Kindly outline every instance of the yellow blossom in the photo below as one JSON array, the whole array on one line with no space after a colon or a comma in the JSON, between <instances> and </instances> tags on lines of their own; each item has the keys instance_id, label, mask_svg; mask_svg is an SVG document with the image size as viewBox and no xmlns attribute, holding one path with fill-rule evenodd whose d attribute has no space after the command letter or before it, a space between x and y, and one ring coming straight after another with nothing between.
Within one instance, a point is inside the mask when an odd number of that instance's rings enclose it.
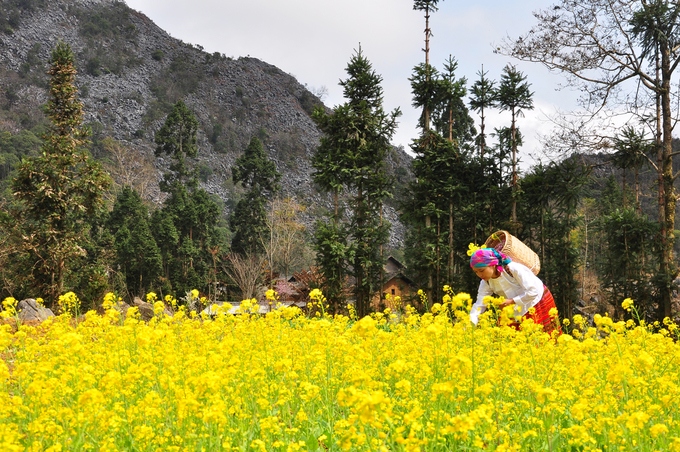
<instances>
[{"instance_id":1,"label":"yellow blossom","mask_svg":"<svg viewBox=\"0 0 680 452\"><path fill-rule=\"evenodd\" d=\"M631 298L627 298L623 300L622 304L622 308L627 311L631 311L633 307L634 303L632 299Z\"/></svg>"},{"instance_id":2,"label":"yellow blossom","mask_svg":"<svg viewBox=\"0 0 680 452\"><path fill-rule=\"evenodd\" d=\"M552 339L536 334L541 326L526 321L519 330L501 327L494 316L474 327L469 321L470 295L446 291L423 314L406 305L396 318L388 311L359 319L340 315L306 316L297 308L282 308L257 315L258 299L244 299L237 315L230 314L225 302L219 315L203 318L181 308L175 316L142 321L137 308L108 310L103 316L92 310L76 322L68 316L55 316L37 326L4 320L0 326L0 451L90 450L118 451L142 444L144 449L173 452L208 449L277 451L312 450L384 451L485 450L601 450L680 451L680 429L674 402L680 397L680 363L677 336L677 324L671 319L655 324L615 321L602 313L595 317L596 329L581 316L561 321L574 328ZM154 302L155 309L171 305L166 298ZM118 302L112 292L104 296L105 304ZM314 297L322 300L320 289Z\"/></svg>"},{"instance_id":3,"label":"yellow blossom","mask_svg":"<svg viewBox=\"0 0 680 452\"><path fill-rule=\"evenodd\" d=\"M473 243L469 243L467 253L467 255L471 257L474 253L476 251L479 249L486 248L486 245L479 246Z\"/></svg>"},{"instance_id":4,"label":"yellow blossom","mask_svg":"<svg viewBox=\"0 0 680 452\"><path fill-rule=\"evenodd\" d=\"M12 297L7 297L2 301L2 305L3 309L2 316L5 318L15 316L17 313L16 308L18 303L16 299Z\"/></svg>"},{"instance_id":5,"label":"yellow blossom","mask_svg":"<svg viewBox=\"0 0 680 452\"><path fill-rule=\"evenodd\" d=\"M60 295L58 299L58 303L64 312L73 315L77 315L80 307L81 301L74 292L67 292L66 294Z\"/></svg>"}]
</instances>

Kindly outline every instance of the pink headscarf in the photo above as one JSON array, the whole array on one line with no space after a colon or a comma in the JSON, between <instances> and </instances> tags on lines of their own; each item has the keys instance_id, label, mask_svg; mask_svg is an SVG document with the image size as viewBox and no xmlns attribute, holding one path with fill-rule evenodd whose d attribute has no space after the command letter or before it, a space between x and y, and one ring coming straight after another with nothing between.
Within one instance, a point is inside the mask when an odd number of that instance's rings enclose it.
<instances>
[{"instance_id":1,"label":"pink headscarf","mask_svg":"<svg viewBox=\"0 0 680 452\"><path fill-rule=\"evenodd\" d=\"M494 266L500 274L504 271L503 267L512 261L508 256L498 251L494 248L480 248L471 255L470 264L471 268L480 268L488 266Z\"/></svg>"}]
</instances>

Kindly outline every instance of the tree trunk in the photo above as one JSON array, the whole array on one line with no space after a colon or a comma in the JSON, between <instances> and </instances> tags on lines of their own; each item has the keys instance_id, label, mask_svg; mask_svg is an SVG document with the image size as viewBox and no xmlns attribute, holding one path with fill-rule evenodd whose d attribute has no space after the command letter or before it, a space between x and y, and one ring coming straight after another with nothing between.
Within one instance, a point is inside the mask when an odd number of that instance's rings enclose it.
<instances>
[{"instance_id":1,"label":"tree trunk","mask_svg":"<svg viewBox=\"0 0 680 452\"><path fill-rule=\"evenodd\" d=\"M511 133L512 163L512 202L511 206L512 214L511 218L513 227L516 227L517 219L516 204L517 182L516 155L517 151L516 134L516 126L515 111L513 108L512 112ZM513 232L515 234L518 232L514 229Z\"/></svg>"},{"instance_id":2,"label":"tree trunk","mask_svg":"<svg viewBox=\"0 0 680 452\"><path fill-rule=\"evenodd\" d=\"M627 206L626 195L626 170L625 166L622 170L622 206L624 210L625 210Z\"/></svg>"},{"instance_id":3,"label":"tree trunk","mask_svg":"<svg viewBox=\"0 0 680 452\"><path fill-rule=\"evenodd\" d=\"M355 289L355 294L357 314L361 318L368 314L365 289L366 280L365 263L364 257L365 259L366 250L362 249L367 245L361 240L357 245L357 252L354 259L354 270L356 282ZM359 184L357 194L357 225L360 230L364 230L365 219L363 217L363 193L361 184Z\"/></svg>"},{"instance_id":4,"label":"tree trunk","mask_svg":"<svg viewBox=\"0 0 680 452\"><path fill-rule=\"evenodd\" d=\"M426 21L425 34L425 50L424 48L425 56L425 63L427 68L429 68L429 45L429 39L431 32L429 25L430 12L428 7L425 16ZM424 109L424 130L427 131L430 129L430 114L429 107L427 104ZM427 74L427 78L426 83L430 81L429 69L428 69Z\"/></svg>"},{"instance_id":5,"label":"tree trunk","mask_svg":"<svg viewBox=\"0 0 680 452\"><path fill-rule=\"evenodd\" d=\"M427 294L428 300L432 301L434 283L433 278L433 273L431 267L428 271L428 281ZM425 219L426 234L429 236L431 224L431 218L428 214Z\"/></svg>"},{"instance_id":6,"label":"tree trunk","mask_svg":"<svg viewBox=\"0 0 680 452\"><path fill-rule=\"evenodd\" d=\"M442 234L441 229L441 217L437 217L437 231L436 254L436 292L438 292L442 286L441 281L442 276L441 275L441 238Z\"/></svg>"},{"instance_id":7,"label":"tree trunk","mask_svg":"<svg viewBox=\"0 0 680 452\"><path fill-rule=\"evenodd\" d=\"M454 262L454 225L453 206L453 202L450 201L449 206L449 244L449 252L448 275L447 274L448 279L447 284L453 284Z\"/></svg>"},{"instance_id":8,"label":"tree trunk","mask_svg":"<svg viewBox=\"0 0 680 452\"><path fill-rule=\"evenodd\" d=\"M662 302L660 313L664 317L671 317L672 283L677 273L673 261L676 197L673 181L674 181L672 159L672 120L670 86L671 71L670 64L670 50L667 44L661 46L661 73L662 77L661 98L663 140L662 145L662 185L663 191L664 217L661 234L661 265L660 272L665 282L662 287Z\"/></svg>"}]
</instances>

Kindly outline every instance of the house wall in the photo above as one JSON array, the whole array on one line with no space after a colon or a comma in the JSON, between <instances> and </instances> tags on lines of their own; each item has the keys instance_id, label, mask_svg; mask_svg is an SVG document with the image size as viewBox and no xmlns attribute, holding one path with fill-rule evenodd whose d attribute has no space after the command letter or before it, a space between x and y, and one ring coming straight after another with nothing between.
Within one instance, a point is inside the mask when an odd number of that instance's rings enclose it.
<instances>
[{"instance_id":1,"label":"house wall","mask_svg":"<svg viewBox=\"0 0 680 452\"><path fill-rule=\"evenodd\" d=\"M390 299L383 299L378 295L375 296L372 301L372 305L374 309L383 309L387 307L391 309L398 308L389 302L396 297L400 297L403 303L411 294L410 285L400 277L394 277L386 282L383 287L381 294L388 294Z\"/></svg>"}]
</instances>

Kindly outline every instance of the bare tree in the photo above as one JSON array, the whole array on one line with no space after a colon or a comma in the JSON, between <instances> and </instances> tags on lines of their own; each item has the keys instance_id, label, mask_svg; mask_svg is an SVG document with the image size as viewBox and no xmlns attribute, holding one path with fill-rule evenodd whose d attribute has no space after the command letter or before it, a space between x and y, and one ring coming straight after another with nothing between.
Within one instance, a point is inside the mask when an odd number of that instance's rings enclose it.
<instances>
[{"instance_id":1,"label":"bare tree","mask_svg":"<svg viewBox=\"0 0 680 452\"><path fill-rule=\"evenodd\" d=\"M268 260L271 274L278 271L285 275L289 275L291 271L305 263L306 258L311 254L304 240L305 226L300 222L299 217L304 210L303 206L291 198L276 198L270 204L270 210L266 221L270 236L263 238L262 243Z\"/></svg>"},{"instance_id":2,"label":"bare tree","mask_svg":"<svg viewBox=\"0 0 680 452\"><path fill-rule=\"evenodd\" d=\"M680 22L680 6L677 1L663 0L560 0L551 7L534 13L538 23L526 34L513 41L507 40L498 51L522 60L541 63L551 70L561 72L567 76L568 83L582 91L581 104L594 115L607 108L624 109L642 118L646 116L653 118L648 124L656 130L658 148L656 162L650 161L658 172L660 243L658 286L662 297L659 313L660 317L671 316L672 281L678 273L673 258L676 195L673 184L678 175L673 173L672 130L677 117L671 106L678 93L671 79L680 61Z\"/></svg>"},{"instance_id":3,"label":"bare tree","mask_svg":"<svg viewBox=\"0 0 680 452\"><path fill-rule=\"evenodd\" d=\"M139 194L142 199L148 199L152 188L152 182L157 180L158 176L150 158L143 155L126 147L119 142L109 137L103 140L102 144L110 159L110 163L106 164L105 167L115 181L122 186L129 186L135 190Z\"/></svg>"},{"instance_id":4,"label":"bare tree","mask_svg":"<svg viewBox=\"0 0 680 452\"><path fill-rule=\"evenodd\" d=\"M225 272L241 290L242 299L250 299L256 296L257 292L257 288L261 283L263 279L264 270L267 260L263 257L251 254L243 254L229 253L226 257L225 261L222 265Z\"/></svg>"}]
</instances>

